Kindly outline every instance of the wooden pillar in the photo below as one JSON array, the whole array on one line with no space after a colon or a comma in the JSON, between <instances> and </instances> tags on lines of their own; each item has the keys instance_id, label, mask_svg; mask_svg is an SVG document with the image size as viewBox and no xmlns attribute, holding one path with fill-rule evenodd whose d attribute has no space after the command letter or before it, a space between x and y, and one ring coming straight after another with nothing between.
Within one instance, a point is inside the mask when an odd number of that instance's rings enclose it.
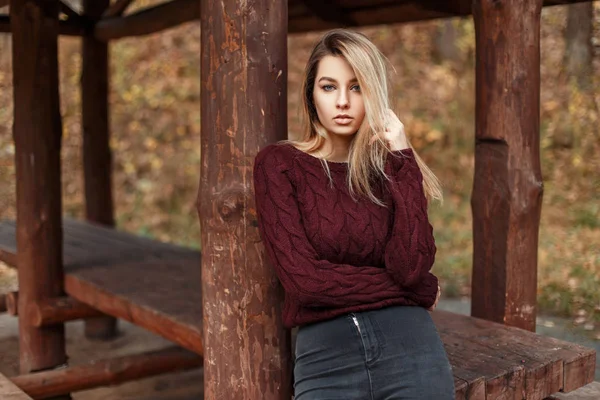
<instances>
[{"instance_id":1,"label":"wooden pillar","mask_svg":"<svg viewBox=\"0 0 600 400\"><path fill-rule=\"evenodd\" d=\"M473 4L476 38L476 126L475 171L472 199L474 246L472 291L472 316L479 317L535 331L538 235L543 190L540 163L539 135L540 79L540 23L542 0L476 0Z\"/></svg>"},{"instance_id":2,"label":"wooden pillar","mask_svg":"<svg viewBox=\"0 0 600 400\"><path fill-rule=\"evenodd\" d=\"M89 30L82 38L82 71L81 84L82 96L83 158L85 193L86 220L109 226L114 226L114 218L111 175L112 171L111 151L109 145L109 116L108 97L109 85L108 44L97 40L93 36L93 30ZM114 317L105 316L87 319L85 323L85 337L96 339L107 339L114 338L117 333L117 321ZM83 7L85 16L91 19L99 19L109 5L109 0L83 0Z\"/></svg>"},{"instance_id":3,"label":"wooden pillar","mask_svg":"<svg viewBox=\"0 0 600 400\"><path fill-rule=\"evenodd\" d=\"M280 304L282 293L272 269L265 264L265 256L257 228L252 173L254 157L262 146L287 136L286 107L287 63L287 0L259 0L251 2L228 0L218 2L201 0L201 173L198 208L201 227L204 348L204 382L206 398L289 400L291 396L291 361L289 332L282 327Z\"/></svg>"},{"instance_id":4,"label":"wooden pillar","mask_svg":"<svg viewBox=\"0 0 600 400\"><path fill-rule=\"evenodd\" d=\"M60 154L62 126L59 105L58 44L58 0L12 0L10 4L11 24L13 43L14 126L16 178L17 222L17 258L19 289L19 309L23 310L47 299L63 295L62 247ZM41 328L32 327L22 312L19 316L19 344L21 373L52 369L66 363L64 324Z\"/></svg>"}]
</instances>

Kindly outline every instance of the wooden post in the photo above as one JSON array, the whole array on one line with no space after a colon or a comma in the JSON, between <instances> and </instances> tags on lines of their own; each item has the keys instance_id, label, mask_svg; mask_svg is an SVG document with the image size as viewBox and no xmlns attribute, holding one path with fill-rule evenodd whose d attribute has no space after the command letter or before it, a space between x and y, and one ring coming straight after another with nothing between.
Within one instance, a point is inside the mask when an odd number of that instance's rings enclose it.
<instances>
[{"instance_id":1,"label":"wooden post","mask_svg":"<svg viewBox=\"0 0 600 400\"><path fill-rule=\"evenodd\" d=\"M60 113L58 62L57 52L59 0L12 0L10 4L11 24L13 43L14 126L17 211L17 256L19 291L19 309L26 309L29 305L41 302L46 299L63 295L62 238L61 215L62 204L61 193L60 156L62 125ZM66 363L64 324L41 328L32 327L21 313L19 319L20 373L52 369Z\"/></svg>"},{"instance_id":2,"label":"wooden post","mask_svg":"<svg viewBox=\"0 0 600 400\"><path fill-rule=\"evenodd\" d=\"M82 37L82 75L81 79L82 101L83 147L83 157L86 215L87 220L109 226L114 226L114 218L111 175L112 169L111 153L109 143L108 74L109 76L108 53L108 44L95 39L92 30ZM85 324L85 334L87 338L98 339L107 339L114 338L117 334L117 321L114 317L105 316L86 319ZM109 5L109 0L83 0L84 16L93 19L100 18Z\"/></svg>"},{"instance_id":3,"label":"wooden post","mask_svg":"<svg viewBox=\"0 0 600 400\"><path fill-rule=\"evenodd\" d=\"M472 199L474 246L472 291L472 315L535 331L538 235L543 190L540 163L539 135L540 79L540 23L542 0L500 0L492 1L476 0L473 4L476 38L476 127L475 172Z\"/></svg>"},{"instance_id":4,"label":"wooden post","mask_svg":"<svg viewBox=\"0 0 600 400\"><path fill-rule=\"evenodd\" d=\"M272 269L266 265L264 252L257 229L252 173L254 156L263 145L287 137L286 106L287 63L287 0L259 0L251 2L223 1L201 1L201 118L201 180L197 206L201 225L204 349L204 385L206 398L289 400L291 396L291 361L289 333L282 326L280 307L282 293Z\"/></svg>"}]
</instances>

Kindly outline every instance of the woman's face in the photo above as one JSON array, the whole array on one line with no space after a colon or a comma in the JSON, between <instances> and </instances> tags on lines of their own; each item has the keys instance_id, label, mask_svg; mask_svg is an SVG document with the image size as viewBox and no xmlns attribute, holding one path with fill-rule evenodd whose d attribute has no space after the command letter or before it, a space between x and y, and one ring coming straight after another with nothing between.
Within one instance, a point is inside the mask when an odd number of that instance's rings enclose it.
<instances>
[{"instance_id":1,"label":"woman's face","mask_svg":"<svg viewBox=\"0 0 600 400\"><path fill-rule=\"evenodd\" d=\"M313 98L320 124L331 134L349 136L354 135L358 130L365 116L365 112L363 100L353 69L343 57L326 56L319 62L313 92Z\"/></svg>"}]
</instances>

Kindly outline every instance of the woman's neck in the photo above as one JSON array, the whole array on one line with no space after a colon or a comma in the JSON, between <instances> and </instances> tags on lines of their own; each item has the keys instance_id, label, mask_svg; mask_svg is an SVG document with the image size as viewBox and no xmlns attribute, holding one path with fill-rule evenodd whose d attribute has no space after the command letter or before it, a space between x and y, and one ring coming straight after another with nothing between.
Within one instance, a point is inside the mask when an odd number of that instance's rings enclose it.
<instances>
[{"instance_id":1,"label":"woman's neck","mask_svg":"<svg viewBox=\"0 0 600 400\"><path fill-rule=\"evenodd\" d=\"M349 150L351 142L352 144L353 137L330 135L330 139L326 140L323 146L318 150L320 157L324 158L329 161L336 162L348 162Z\"/></svg>"}]
</instances>

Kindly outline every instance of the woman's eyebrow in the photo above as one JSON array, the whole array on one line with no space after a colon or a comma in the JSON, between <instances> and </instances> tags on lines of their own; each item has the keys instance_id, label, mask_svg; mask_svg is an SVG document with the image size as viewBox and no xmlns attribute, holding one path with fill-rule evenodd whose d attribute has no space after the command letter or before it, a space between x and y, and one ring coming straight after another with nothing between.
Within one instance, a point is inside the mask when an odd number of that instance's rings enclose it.
<instances>
[{"instance_id":1,"label":"woman's eyebrow","mask_svg":"<svg viewBox=\"0 0 600 400\"><path fill-rule=\"evenodd\" d=\"M338 81L333 78L324 76L317 81L320 82L324 80L329 81L334 83L338 83L336 82ZM350 80L349 83L354 83L358 82L357 78L354 78Z\"/></svg>"}]
</instances>

